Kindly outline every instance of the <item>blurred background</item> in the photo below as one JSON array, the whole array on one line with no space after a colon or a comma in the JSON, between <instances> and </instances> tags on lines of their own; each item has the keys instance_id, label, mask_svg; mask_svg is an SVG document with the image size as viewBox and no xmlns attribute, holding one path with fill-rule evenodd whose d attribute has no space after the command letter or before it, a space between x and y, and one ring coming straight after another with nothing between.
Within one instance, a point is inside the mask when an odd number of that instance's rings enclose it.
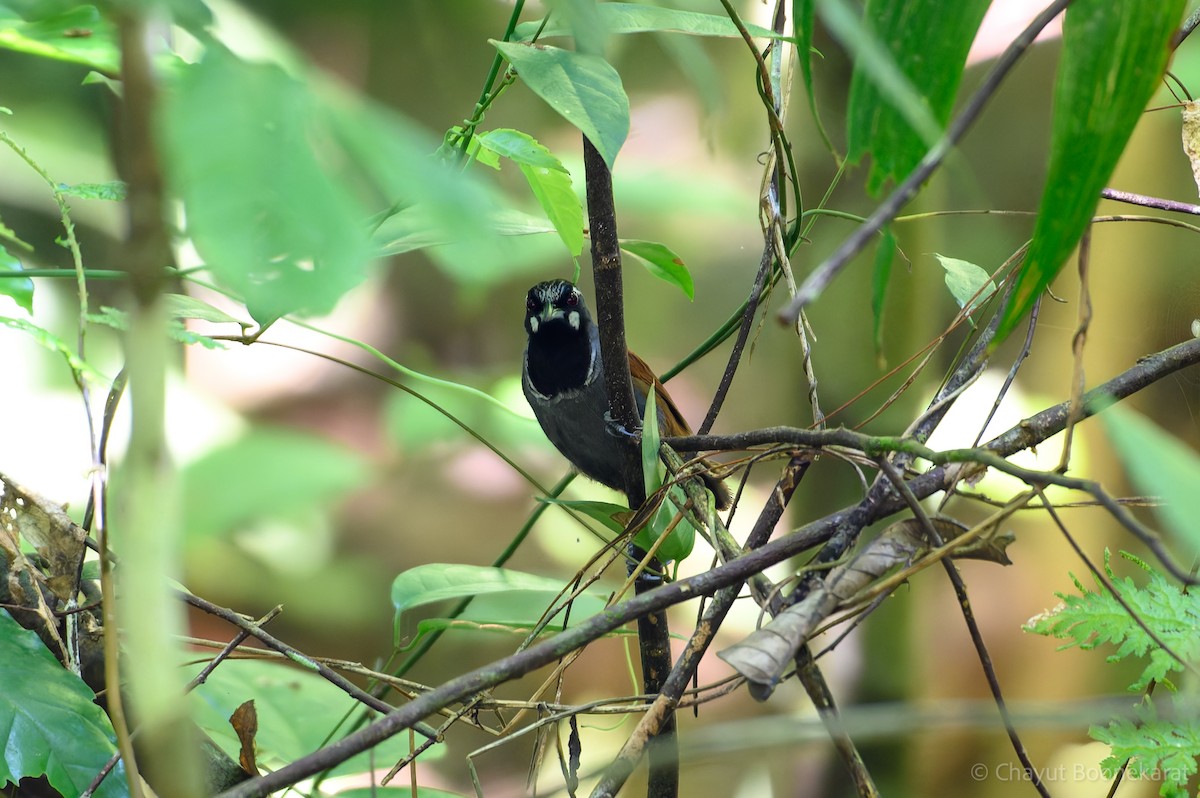
<instances>
[{"instance_id":1,"label":"blurred background","mask_svg":"<svg viewBox=\"0 0 1200 798\"><path fill-rule=\"evenodd\" d=\"M390 581L412 566L445 561L489 565L536 507L536 491L493 454L411 396L334 362L268 345L181 349L169 401L169 436L185 481L187 586L213 601L256 616L284 604L271 631L307 653L380 664L393 650ZM696 281L695 301L628 262L625 279L629 343L660 373L675 365L734 311L750 290L761 248L757 200L767 139L750 57L742 41L642 35L612 37L610 54L632 102L632 129L613 174L621 236L665 242L682 256ZM904 256L893 264L880 354L872 345L871 250L861 257L810 309L822 405L835 425L867 420L904 377L875 382L939 335L957 311L935 252L995 270L1030 236L1044 178L1058 42L1052 35L1029 51L953 157L905 212L979 209L1013 214L925 216L892 227ZM469 419L547 486L567 468L530 419L519 389L524 291L537 280L572 276L574 267L556 240L544 236L498 267L450 271L420 251L384 261L315 328L368 343L410 369L484 390L511 406L512 414L407 380ZM247 9L214 5L230 35L268 25L336 80L412 119L436 138L471 114L512 7L502 1L264 0ZM1020 630L1087 570L1040 513L1013 521L1012 568L965 562L961 567L1006 695L1017 706L1041 706L1121 692L1133 672ZM990 696L949 585L935 568L906 585L820 663L849 718L858 705L933 707ZM1089 388L1187 336L1200 308L1195 239L1188 230L1116 221L1095 227L1089 285L1094 312L1084 362ZM764 705L738 692L682 718L684 796L852 795L827 742L772 742L775 727L725 724L810 717L812 708L799 685L789 681ZM0 329L0 472L80 514L88 492L88 436L82 404L61 359L16 331ZM101 182L116 177L108 153L113 111L106 88L81 84L84 68L0 50L0 104L15 111L0 123L58 182ZM955 789L1000 796L1022 778L1001 727L924 727L915 721L906 734L864 740L868 766L887 795L927 795ZM756 333L714 432L812 423L796 336L768 320ZM1045 301L1030 357L992 428L995 433L1068 396L1080 282L1071 264L1053 286L1061 302ZM1189 203L1196 195L1174 108L1145 114L1111 185ZM27 267L70 266L57 211L43 181L8 149L0 147L0 218L37 249ZM597 540L559 511L549 511L509 565L567 582L599 547ZM594 644L567 672L562 702L637 693L635 644L622 637ZM519 127L549 147L582 183L578 135L518 82L489 110L483 128ZM1200 374L1186 372L1143 391L1130 404L1194 447L1200 442ZM801 483L780 533L860 499L861 481L848 465L826 458ZM430 685L511 652L519 637L450 632L409 676ZM838 44L818 28L814 64L818 108L840 151L851 64ZM1105 754L1080 723L1020 729L1034 761L1049 768L1097 765ZM788 121L806 203L815 205L837 174L798 89ZM1020 343L1018 333L939 432L936 447L969 445ZM122 216L115 203L75 200L71 210L89 266L113 269ZM967 333L961 328L938 350L930 367L899 401L863 429L897 435L926 404ZM970 95L999 51L1040 5L1008 0L985 23L959 96ZM671 393L694 425L702 419L729 353L726 345L671 380ZM475 760L489 796L524 795L531 736ZM1085 423L1074 448L1071 473L1100 480L1118 495L1131 490L1099 427ZM1146 554L1102 511L1072 508L1064 514L1082 547L1098 562L1106 547ZM447 738L447 754L421 771L428 783L465 794L472 790L462 757L491 738L463 730ZM34 313L38 323L73 341L77 299L69 280L40 280ZM343 340L283 322L265 336L381 370L383 364ZM602 717L584 722L584 768L605 764L632 726ZM851 223L822 217L792 265L799 277L840 244ZM874 206L860 165L836 186L828 207L865 216ZM110 377L121 367L118 339L100 328L88 334L94 363ZM757 608L747 600L730 617L714 650L736 641L758 623ZM1172 67L1192 93L1200 92L1200 47L1189 41ZM776 478L768 466L753 474L742 505L757 508ZM698 608L686 604L673 612L673 630L686 637ZM196 615L195 635L227 640L231 631ZM93 284L92 307L118 302L118 285ZM712 656L699 673L702 684L728 676L728 667ZM502 691L506 698L525 698L545 676L537 674ZM511 167L494 178L535 207ZM769 26L767 5L739 2L744 18ZM613 498L604 489L579 479L567 496ZM980 489L1003 499L1014 485L988 477ZM711 557L698 549L680 573L704 571ZM984 517L976 505L950 504L967 524ZM1041 468L1058 462L1054 440L1036 452ZM1151 795L1155 785L1127 783L1120 795ZM691 1L678 6L718 14L718 5ZM609 591L623 580L619 567L601 581ZM1050 779L1054 795L1071 795L1073 785ZM739 536L754 519L745 512L731 526ZM1142 213L1104 202L1100 214ZM113 447L118 460L125 426L118 421ZM585 253L582 284L592 292ZM1176 102L1164 89L1154 105ZM216 305L220 296L188 288ZM550 760L545 783L560 778ZM2 315L21 314L1 299Z\"/></svg>"}]
</instances>

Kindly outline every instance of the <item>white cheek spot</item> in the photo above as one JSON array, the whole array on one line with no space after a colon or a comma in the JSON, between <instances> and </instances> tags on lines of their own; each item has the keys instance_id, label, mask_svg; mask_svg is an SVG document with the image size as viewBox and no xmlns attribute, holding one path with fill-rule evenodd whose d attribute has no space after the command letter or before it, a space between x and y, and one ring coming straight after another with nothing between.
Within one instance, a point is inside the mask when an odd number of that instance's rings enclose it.
<instances>
[{"instance_id":1,"label":"white cheek spot","mask_svg":"<svg viewBox=\"0 0 1200 798\"><path fill-rule=\"evenodd\" d=\"M537 316L529 316L529 325L531 333L537 333L539 324Z\"/></svg>"},{"instance_id":2,"label":"white cheek spot","mask_svg":"<svg viewBox=\"0 0 1200 798\"><path fill-rule=\"evenodd\" d=\"M573 330L579 330L580 326L580 315L578 311L572 311L568 316L568 321Z\"/></svg>"}]
</instances>

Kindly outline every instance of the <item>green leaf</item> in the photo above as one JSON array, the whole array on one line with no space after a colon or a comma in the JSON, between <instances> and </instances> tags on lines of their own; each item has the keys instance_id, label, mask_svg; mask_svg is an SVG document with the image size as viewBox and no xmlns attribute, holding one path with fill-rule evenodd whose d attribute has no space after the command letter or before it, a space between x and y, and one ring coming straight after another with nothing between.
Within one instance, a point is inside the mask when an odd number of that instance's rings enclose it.
<instances>
[{"instance_id":1,"label":"green leaf","mask_svg":"<svg viewBox=\"0 0 1200 798\"><path fill-rule=\"evenodd\" d=\"M647 32L677 33L701 36L740 38L740 34L733 22L726 16L701 13L633 3L606 2L598 5L600 18L611 34L627 34ZM566 35L571 32L566 22L552 16L541 33L541 38ZM540 19L518 25L515 31L515 39L528 43L541 26ZM746 27L752 36L763 38L782 38L769 29L748 23Z\"/></svg>"},{"instance_id":2,"label":"green leaf","mask_svg":"<svg viewBox=\"0 0 1200 798\"><path fill-rule=\"evenodd\" d=\"M598 56L579 53L542 45L529 45L489 40L516 69L523 82L565 119L585 134L612 170L617 154L629 133L629 104L619 75L609 63Z\"/></svg>"},{"instance_id":3,"label":"green leaf","mask_svg":"<svg viewBox=\"0 0 1200 798\"><path fill-rule=\"evenodd\" d=\"M663 482L659 467L659 452L661 444L659 429L659 414L657 408L657 392L652 386L646 398L642 422L641 445L641 455L644 489L646 496L650 496L660 488Z\"/></svg>"},{"instance_id":4,"label":"green leaf","mask_svg":"<svg viewBox=\"0 0 1200 798\"><path fill-rule=\"evenodd\" d=\"M1139 414L1115 404L1101 414L1107 434L1115 447L1134 487L1140 493L1158 496L1163 503L1154 509L1167 527L1189 545L1193 553L1200 552L1200 457L1182 442Z\"/></svg>"},{"instance_id":5,"label":"green leaf","mask_svg":"<svg viewBox=\"0 0 1200 798\"><path fill-rule=\"evenodd\" d=\"M115 26L92 5L79 5L71 9L27 21L4 6L0 6L0 47L41 57L81 64L109 74L119 73L120 55L117 44Z\"/></svg>"},{"instance_id":6,"label":"green leaf","mask_svg":"<svg viewBox=\"0 0 1200 798\"><path fill-rule=\"evenodd\" d=\"M824 21L855 56L848 112L848 162L857 164L868 151L873 155L867 189L876 194L887 180L899 180L908 175L940 135L949 117L969 49L991 0L960 0L948 14L944 0L868 0L862 20L856 18L844 0L820 0L817 5Z\"/></svg>"},{"instance_id":7,"label":"green leaf","mask_svg":"<svg viewBox=\"0 0 1200 798\"><path fill-rule=\"evenodd\" d=\"M935 256L945 271L945 283L960 308L965 308L968 316L996 293L997 287L992 281L988 272L977 265L964 260L948 257L935 253Z\"/></svg>"},{"instance_id":8,"label":"green leaf","mask_svg":"<svg viewBox=\"0 0 1200 798\"><path fill-rule=\"evenodd\" d=\"M588 500L564 500L539 497L539 501L564 507L577 511L601 523L609 530L618 535L624 532L626 526L634 513L631 509L622 505L607 502Z\"/></svg>"},{"instance_id":9,"label":"green leaf","mask_svg":"<svg viewBox=\"0 0 1200 798\"><path fill-rule=\"evenodd\" d=\"M1054 95L1054 114L1048 170L1033 237L992 345L997 347L1027 313L1038 296L1051 283L1081 239L1098 204L1100 192L1109 179L1139 119L1162 76L1170 54L1170 40L1180 21L1185 0L1161 0L1149 4L1138 0L1077 0L1066 11L1063 33L1063 48Z\"/></svg>"},{"instance_id":10,"label":"green leaf","mask_svg":"<svg viewBox=\"0 0 1200 798\"><path fill-rule=\"evenodd\" d=\"M107 387L111 382L92 366L78 357L72 348L52 333L23 319L0 317L0 325L30 334L38 344L63 356L69 366L74 373L95 384Z\"/></svg>"},{"instance_id":11,"label":"green leaf","mask_svg":"<svg viewBox=\"0 0 1200 798\"><path fill-rule=\"evenodd\" d=\"M19 273L24 270L19 260L11 255L4 247L0 245L0 295L8 296L14 300L19 307L32 314L33 310L33 297L34 285L32 279L25 277L10 277L3 273Z\"/></svg>"},{"instance_id":12,"label":"green leaf","mask_svg":"<svg viewBox=\"0 0 1200 798\"><path fill-rule=\"evenodd\" d=\"M399 574L393 582L391 596L396 612L395 618L396 632L398 639L404 614L417 607L443 601L483 596L520 593L527 594L536 609L522 619L507 618L528 626L537 622L545 610L563 594L563 585L560 581L510 569L460 564L440 564L434 563L415 567ZM590 601L576 607L572 612L572 616L588 617L603 609L603 601L593 595Z\"/></svg>"},{"instance_id":13,"label":"green leaf","mask_svg":"<svg viewBox=\"0 0 1200 798\"><path fill-rule=\"evenodd\" d=\"M673 523L676 516L687 503L686 495L681 487L676 485L669 488L665 499L657 509L649 524L636 535L633 542L639 547L648 551ZM659 545L656 552L657 559L662 562L680 562L693 551L696 532L695 528L686 514L671 529L668 538Z\"/></svg>"},{"instance_id":14,"label":"green leaf","mask_svg":"<svg viewBox=\"0 0 1200 798\"><path fill-rule=\"evenodd\" d=\"M400 615L414 608L436 602L470 597L483 594L518 591L549 592L557 596L562 590L562 582L553 579L510 569L452 563L448 564L431 563L409 569L398 575L392 584L391 597L399 619Z\"/></svg>"},{"instance_id":15,"label":"green leaf","mask_svg":"<svg viewBox=\"0 0 1200 798\"><path fill-rule=\"evenodd\" d=\"M519 166L533 193L571 255L577 256L582 252L584 223L582 205L573 188L570 174L562 164L549 150L527 134L513 129L498 129L481 134L475 138L481 147L511 160Z\"/></svg>"},{"instance_id":16,"label":"green leaf","mask_svg":"<svg viewBox=\"0 0 1200 798\"><path fill-rule=\"evenodd\" d=\"M629 239L621 239L620 248L642 262L650 274L680 288L690 300L694 300L694 284L687 266L677 254L664 244L648 241Z\"/></svg>"},{"instance_id":17,"label":"green leaf","mask_svg":"<svg viewBox=\"0 0 1200 798\"><path fill-rule=\"evenodd\" d=\"M33 632L21 628L6 610L0 609L0 727L3 731L3 750L0 754L0 785L45 775L51 786L63 795L80 795L116 751L115 735L107 716L94 702L95 695L78 677L65 670ZM125 794L127 786L121 763L101 784L95 795L101 798L118 798Z\"/></svg>"},{"instance_id":18,"label":"green leaf","mask_svg":"<svg viewBox=\"0 0 1200 798\"><path fill-rule=\"evenodd\" d=\"M307 87L275 65L246 63L213 45L201 61L184 70L163 100L164 150L169 180L184 202L189 234L202 258L221 283L242 295L252 316L263 324L290 312L327 313L344 293L362 280L368 255L367 234L360 221L367 216L332 172L334 166L320 161L313 143L329 136L326 114Z\"/></svg>"},{"instance_id":19,"label":"green leaf","mask_svg":"<svg viewBox=\"0 0 1200 798\"><path fill-rule=\"evenodd\" d=\"M88 199L95 199L115 201L122 201L126 198L127 192L126 184L122 181L110 181L103 183L81 183L72 185L61 183L57 184L56 189L57 193Z\"/></svg>"},{"instance_id":20,"label":"green leaf","mask_svg":"<svg viewBox=\"0 0 1200 798\"><path fill-rule=\"evenodd\" d=\"M290 430L254 428L242 437L204 455L181 470L185 532L192 540L206 536L226 536L245 526L265 519L305 517L318 512L331 501L361 485L369 473L365 462L352 451L319 438Z\"/></svg>"},{"instance_id":21,"label":"green leaf","mask_svg":"<svg viewBox=\"0 0 1200 798\"><path fill-rule=\"evenodd\" d=\"M314 673L279 662L229 659L220 664L190 696L196 722L236 761L240 745L227 718L246 700L254 700L258 721L258 731L255 739L260 761L274 768L295 760L327 744L327 738L345 719L345 715L362 706L342 690ZM398 735L336 767L335 774L364 773L380 762L398 760L408 753L407 736ZM421 755L437 758L443 745ZM200 670L198 665L188 667L189 673Z\"/></svg>"}]
</instances>

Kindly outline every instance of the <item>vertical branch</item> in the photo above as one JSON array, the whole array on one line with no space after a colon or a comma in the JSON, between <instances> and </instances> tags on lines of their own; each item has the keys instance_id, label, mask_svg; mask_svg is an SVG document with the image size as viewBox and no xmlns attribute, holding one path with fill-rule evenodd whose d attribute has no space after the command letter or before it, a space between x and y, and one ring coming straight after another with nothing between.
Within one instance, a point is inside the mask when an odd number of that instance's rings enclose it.
<instances>
[{"instance_id":1,"label":"vertical branch","mask_svg":"<svg viewBox=\"0 0 1200 798\"><path fill-rule=\"evenodd\" d=\"M597 314L610 417L628 431L640 430L641 421L637 412L630 373L624 327L621 258L617 232L610 169L585 135L583 145L591 246L596 298ZM672 664L668 623L665 611L658 611L639 618L638 625L644 693L659 694ZM675 720L673 714L661 724L656 744L651 747L648 795L652 798L674 798L678 793L678 744L675 735ZM632 436L623 461L623 481L630 508L637 508L646 501L640 454ZM661 583L653 563L635 581L635 593L640 595L657 587ZM645 555L631 545L631 569Z\"/></svg>"},{"instance_id":2,"label":"vertical branch","mask_svg":"<svg viewBox=\"0 0 1200 798\"><path fill-rule=\"evenodd\" d=\"M170 593L170 581L179 577L179 562L176 547L180 532L176 479L168 459L165 440L165 380L170 351L166 330L167 315L161 294L172 255L163 219L164 189L154 133L157 90L152 64L146 49L147 25L141 9L130 6L118 10L123 92L116 149L118 169L128 185L128 223L124 260L132 296L126 353L132 411L131 437L123 468L129 501L116 512L112 531L122 557L116 613L118 624L106 626L106 637L115 640L119 634L125 644L121 681L108 681L110 697L126 686L140 734L146 776L160 796L200 796L204 787L181 682L178 676L176 642L185 629L184 610ZM104 599L110 608L113 596L109 590Z\"/></svg>"}]
</instances>

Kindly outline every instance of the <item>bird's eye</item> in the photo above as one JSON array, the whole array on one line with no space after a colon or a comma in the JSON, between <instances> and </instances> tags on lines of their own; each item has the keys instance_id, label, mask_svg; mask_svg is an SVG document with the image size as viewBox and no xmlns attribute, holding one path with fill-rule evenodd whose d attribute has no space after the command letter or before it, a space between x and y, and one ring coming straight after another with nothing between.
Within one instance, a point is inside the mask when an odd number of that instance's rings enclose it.
<instances>
[{"instance_id":1,"label":"bird's eye","mask_svg":"<svg viewBox=\"0 0 1200 798\"><path fill-rule=\"evenodd\" d=\"M528 313L533 313L537 311L539 307L539 303L533 295L529 295L527 298L526 307Z\"/></svg>"},{"instance_id":2,"label":"bird's eye","mask_svg":"<svg viewBox=\"0 0 1200 798\"><path fill-rule=\"evenodd\" d=\"M579 300L579 296L577 292L571 291L565 298L565 305L568 307L573 307L578 305Z\"/></svg>"}]
</instances>

